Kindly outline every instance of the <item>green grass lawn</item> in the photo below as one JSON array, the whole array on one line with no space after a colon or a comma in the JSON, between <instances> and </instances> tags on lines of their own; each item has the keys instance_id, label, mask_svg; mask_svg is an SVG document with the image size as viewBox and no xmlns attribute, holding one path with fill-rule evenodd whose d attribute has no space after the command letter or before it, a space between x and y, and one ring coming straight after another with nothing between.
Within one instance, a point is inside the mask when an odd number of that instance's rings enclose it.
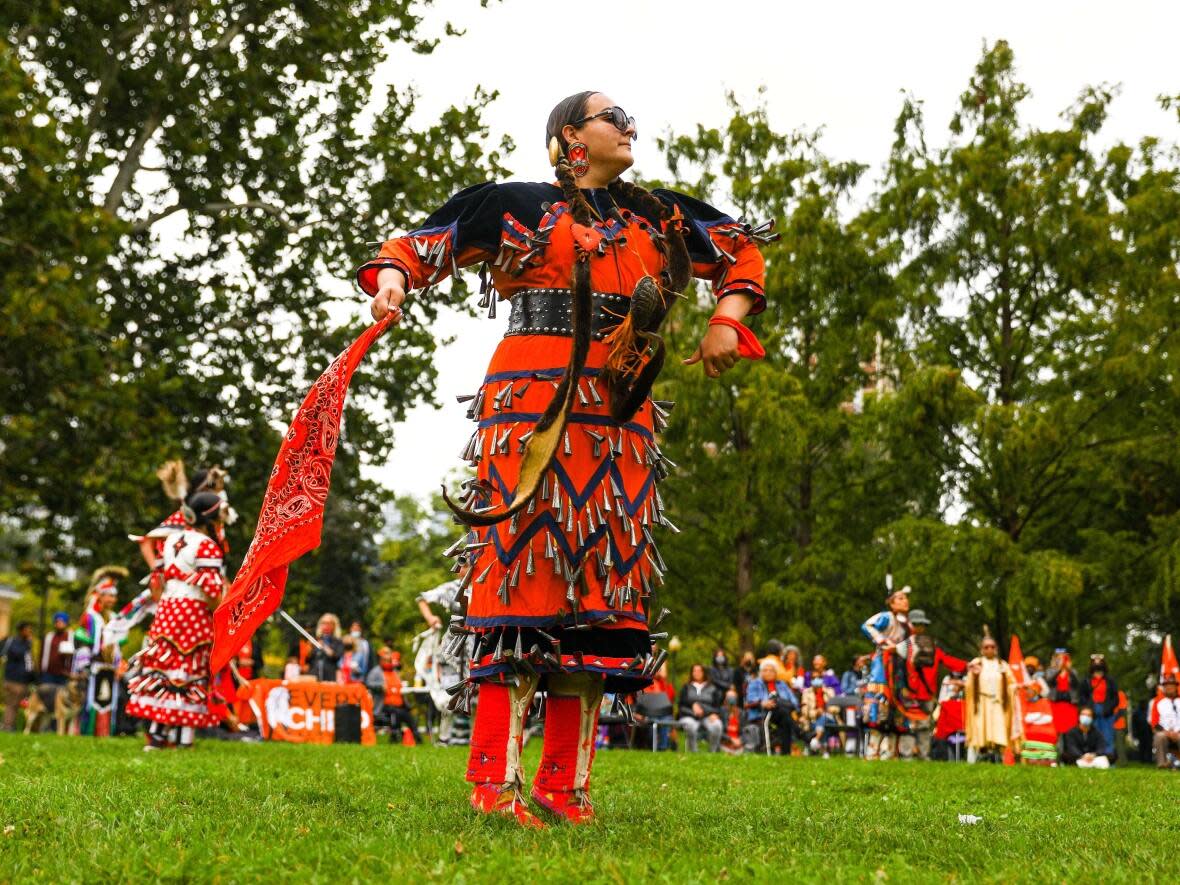
<instances>
[{"instance_id":1,"label":"green grass lawn","mask_svg":"<svg viewBox=\"0 0 1180 885\"><path fill-rule=\"evenodd\" d=\"M0 735L0 881L289 881L334 883L380 881L557 882L840 881L1176 881L1175 840L1180 777L1140 767L1104 772L911 763L615 752L600 752L594 771L597 825L580 828L556 825L541 832L521 831L505 820L476 817L467 804L463 749L340 746L246 745L205 741L188 753L143 754L137 741ZM959 825L960 812L983 816L978 826ZM534 767L539 748L535 742L525 753Z\"/></svg>"}]
</instances>

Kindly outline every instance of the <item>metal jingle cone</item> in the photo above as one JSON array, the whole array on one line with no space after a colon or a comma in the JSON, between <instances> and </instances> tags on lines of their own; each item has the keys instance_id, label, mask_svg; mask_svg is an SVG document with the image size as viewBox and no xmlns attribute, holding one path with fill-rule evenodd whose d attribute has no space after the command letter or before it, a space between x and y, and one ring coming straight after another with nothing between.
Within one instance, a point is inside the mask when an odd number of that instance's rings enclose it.
<instances>
[{"instance_id":1,"label":"metal jingle cone","mask_svg":"<svg viewBox=\"0 0 1180 885\"><path fill-rule=\"evenodd\" d=\"M636 723L632 706L624 700L622 703L622 709L626 724L634 726Z\"/></svg>"},{"instance_id":2,"label":"metal jingle cone","mask_svg":"<svg viewBox=\"0 0 1180 885\"><path fill-rule=\"evenodd\" d=\"M665 649L661 649L655 658L651 670L653 673L658 671L668 656L668 651Z\"/></svg>"}]
</instances>

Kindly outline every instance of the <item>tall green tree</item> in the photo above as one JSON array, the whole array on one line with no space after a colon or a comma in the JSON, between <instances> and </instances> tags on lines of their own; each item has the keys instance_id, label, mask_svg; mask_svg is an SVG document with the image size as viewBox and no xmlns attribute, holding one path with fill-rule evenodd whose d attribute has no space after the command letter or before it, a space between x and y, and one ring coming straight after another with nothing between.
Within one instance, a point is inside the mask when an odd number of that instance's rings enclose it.
<instances>
[{"instance_id":1,"label":"tall green tree","mask_svg":"<svg viewBox=\"0 0 1180 885\"><path fill-rule=\"evenodd\" d=\"M858 566L877 528L929 494L902 475L875 439L871 400L895 381L883 371L881 342L891 336L898 305L884 254L857 221L845 220L864 166L828 160L807 135L776 133L761 106L749 112L735 105L728 127L670 139L665 149L678 186L749 219L777 218L782 240L765 248L767 310L751 322L767 349L765 362L743 364L717 381L705 379L697 367L674 365L665 373L659 393L678 402L663 444L679 467L667 484L672 517L686 529L666 542L677 628L708 635L713 641L752 649L756 639L777 635L842 654L849 625L868 615L861 610L876 603L875 582ZM690 354L712 311L712 295L701 291L690 303L677 307L672 350Z\"/></svg>"},{"instance_id":2,"label":"tall green tree","mask_svg":"<svg viewBox=\"0 0 1180 885\"><path fill-rule=\"evenodd\" d=\"M897 124L898 135L874 212L896 248L896 271L909 308L902 345L916 372L890 404L885 441L893 451L909 450L943 484L944 519L908 518L880 535L890 557L956 621L988 622L1004 642L1013 631L1040 647L1065 643L1075 631L1100 624L1121 636L1146 613L1139 606L1114 605L1140 592L1130 574L1110 567L1143 545L1162 512L1175 512L1174 502L1144 500L1144 483L1125 470L1145 458L1168 476L1153 449L1174 439L1175 424L1161 418L1176 402L1160 354L1175 349L1174 301L1175 235L1161 226L1158 210L1175 199L1174 173L1154 182L1149 144L1136 171L1129 168L1131 153L1121 145L1104 153L1095 144L1113 95L1107 90L1086 89L1057 129L1038 129L1021 122L1020 109L1029 89L1018 79L1011 47L1000 41L986 49L951 121L949 143L938 149L928 148L919 104L907 100Z\"/></svg>"},{"instance_id":3,"label":"tall green tree","mask_svg":"<svg viewBox=\"0 0 1180 885\"><path fill-rule=\"evenodd\" d=\"M84 4L0 2L0 100L10 133L0 164L5 186L1 234L5 347L0 361L0 495L6 511L76 562L129 558L124 533L157 520L166 506L151 474L166 456L228 466L237 507L247 516L233 536L238 556L244 551L281 428L309 382L355 332L355 289L334 283L372 253L365 244L403 229L455 190L498 172L497 152L486 153L483 113L492 96L476 89L470 102L418 126L414 92L397 84L381 90L373 73L397 46L430 53L439 39L423 31L419 4L410 0L340 0L304 5L255 0L101 0ZM385 339L355 381L366 408L349 407L344 444L353 459L383 455L393 426L409 406L433 395L431 319L463 295L461 282L447 295L417 300L409 309L416 319ZM341 464L336 495L355 500L355 513L330 512L327 528L368 544L355 526L377 527L384 492L359 480L359 464ZM357 562L343 586L354 587L364 568Z\"/></svg>"}]
</instances>

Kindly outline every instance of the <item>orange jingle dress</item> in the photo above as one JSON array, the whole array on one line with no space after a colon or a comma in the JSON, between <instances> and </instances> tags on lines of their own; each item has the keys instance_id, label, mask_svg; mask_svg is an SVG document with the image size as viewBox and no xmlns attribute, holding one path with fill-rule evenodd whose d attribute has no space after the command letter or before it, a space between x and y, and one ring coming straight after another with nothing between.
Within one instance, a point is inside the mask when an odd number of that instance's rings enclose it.
<instances>
[{"instance_id":1,"label":"orange jingle dress","mask_svg":"<svg viewBox=\"0 0 1180 885\"><path fill-rule=\"evenodd\" d=\"M508 521L474 530L448 554L463 556L471 567L465 582L471 592L462 629L477 635L471 670L473 681L506 681L520 661L543 675L554 671L603 673L608 691L632 692L648 684L661 659L648 632L662 617L655 600L665 569L652 533L660 527L672 528L657 483L667 475L668 464L655 442L672 404L647 400L630 421L621 426L610 417L605 385L599 380L609 349L601 340L624 315L637 281L663 271L665 258L657 243L664 227L601 188L582 192L599 217L593 225L606 246L589 260L596 309L593 338L561 446L531 505ZM467 484L467 507L494 506L512 501L525 440L552 397L570 356L569 291L575 252L570 211L557 184L489 183L464 189L410 234L384 243L377 257L357 270L362 290L375 295L379 269L392 266L406 274L408 289L430 287L463 267L482 263L483 305L494 318L497 298L513 302L509 330L499 345L478 391L463 400L477 426L460 455L477 469L476 479ZM663 189L652 193L683 215L694 275L712 282L717 299L741 292L754 298L753 314L764 309L763 262L749 227L692 198Z\"/></svg>"},{"instance_id":2,"label":"orange jingle dress","mask_svg":"<svg viewBox=\"0 0 1180 885\"><path fill-rule=\"evenodd\" d=\"M647 686L666 654L653 643L664 635L650 633L666 613L656 600L666 570L652 531L671 526L657 485L670 466L655 444L671 406L648 398L623 422L612 418L606 374L610 333L635 327L627 313L638 283L663 273L669 225L680 224L695 274L712 281L717 298L741 292L754 298L753 311L763 310L763 260L754 242L764 234L688 197L668 191L654 191L671 215L668 221L650 218L606 189L581 191L596 219L590 231L577 226L561 189L553 183L483 184L460 192L410 235L384 243L376 259L358 270L360 287L374 295L381 268L396 267L406 276L407 289L429 287L464 266L481 263L483 305L494 317L498 298L511 301L509 325L478 390L463 400L477 426L461 454L477 471L459 500L470 514L516 507L511 518L473 529L451 548L467 599L465 614L451 618L452 650L471 640L471 679L457 687L453 708L469 709L475 685L481 685L467 771L476 810L509 813L527 827L540 824L522 802L520 756L524 722L533 691L547 686L544 745L531 797L548 810L576 824L594 819L587 789L602 690L622 695ZM571 399L562 394L567 419L555 452L535 486L521 480L526 445L555 396L574 349L572 278L575 261L588 261L592 301L589 350ZM546 453L559 424L542 423ZM629 409L630 394L615 412Z\"/></svg>"}]
</instances>

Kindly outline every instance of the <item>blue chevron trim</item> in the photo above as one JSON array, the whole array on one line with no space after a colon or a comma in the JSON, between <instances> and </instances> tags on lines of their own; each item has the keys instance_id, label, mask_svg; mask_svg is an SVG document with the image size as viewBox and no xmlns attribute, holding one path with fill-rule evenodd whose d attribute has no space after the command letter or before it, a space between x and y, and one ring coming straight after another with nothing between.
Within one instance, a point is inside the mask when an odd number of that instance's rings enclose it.
<instances>
[{"instance_id":1,"label":"blue chevron trim","mask_svg":"<svg viewBox=\"0 0 1180 885\"><path fill-rule=\"evenodd\" d=\"M570 424L586 424L604 426L617 428L621 426L628 431L639 434L649 441L654 440L654 433L638 423L630 422L624 425L620 425L608 415L598 415L587 413L571 413L566 422ZM503 412L483 419L478 424L479 429L507 423L529 422L536 423L543 413Z\"/></svg>"},{"instance_id":2,"label":"blue chevron trim","mask_svg":"<svg viewBox=\"0 0 1180 885\"><path fill-rule=\"evenodd\" d=\"M578 491L559 461L553 460L551 467L569 499L573 501L575 508L580 510L592 498L608 472L609 472L623 492L624 512L630 517L635 517L655 482L655 473L651 470L634 500L628 498L622 475L614 461L604 460L583 489ZM514 493L507 486L493 462L489 466L488 480L496 485L503 500L508 501Z\"/></svg>"},{"instance_id":3,"label":"blue chevron trim","mask_svg":"<svg viewBox=\"0 0 1180 885\"><path fill-rule=\"evenodd\" d=\"M576 551L571 547L562 527L551 511L545 511L536 517L520 534L510 548L505 549L499 535L498 526L494 525L488 531L499 562L506 567L518 559L529 542L544 529L548 528L572 567L580 566L587 553L606 535L614 562L613 569L621 576L626 577L639 561L648 544L646 538L642 538L631 557L624 557L617 545L613 535L607 532L607 525L601 525L585 537L582 548Z\"/></svg>"}]
</instances>

